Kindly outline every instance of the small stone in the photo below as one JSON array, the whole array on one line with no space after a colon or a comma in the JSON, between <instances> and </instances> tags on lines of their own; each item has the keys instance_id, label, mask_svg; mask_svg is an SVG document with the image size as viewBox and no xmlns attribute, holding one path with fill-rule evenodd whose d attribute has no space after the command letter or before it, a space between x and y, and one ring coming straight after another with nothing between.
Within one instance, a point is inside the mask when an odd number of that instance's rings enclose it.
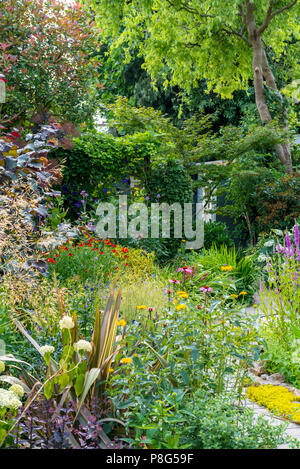
<instances>
[{"instance_id":1,"label":"small stone","mask_svg":"<svg viewBox=\"0 0 300 469\"><path fill-rule=\"evenodd\" d=\"M269 376L269 381L272 381L280 383L284 383L285 381L285 379L283 375L279 373L275 373Z\"/></svg>"},{"instance_id":2,"label":"small stone","mask_svg":"<svg viewBox=\"0 0 300 469\"><path fill-rule=\"evenodd\" d=\"M265 369L262 363L254 363L253 367L250 368L250 371L257 376L260 376L267 372L265 370Z\"/></svg>"}]
</instances>

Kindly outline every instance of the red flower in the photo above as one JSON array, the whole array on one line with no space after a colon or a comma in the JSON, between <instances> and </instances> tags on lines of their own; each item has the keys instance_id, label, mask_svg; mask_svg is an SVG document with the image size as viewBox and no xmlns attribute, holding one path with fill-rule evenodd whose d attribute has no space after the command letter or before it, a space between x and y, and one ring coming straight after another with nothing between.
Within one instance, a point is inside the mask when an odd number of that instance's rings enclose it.
<instances>
[{"instance_id":1,"label":"red flower","mask_svg":"<svg viewBox=\"0 0 300 469\"><path fill-rule=\"evenodd\" d=\"M47 261L49 263L53 263L56 261L52 258L48 258Z\"/></svg>"}]
</instances>

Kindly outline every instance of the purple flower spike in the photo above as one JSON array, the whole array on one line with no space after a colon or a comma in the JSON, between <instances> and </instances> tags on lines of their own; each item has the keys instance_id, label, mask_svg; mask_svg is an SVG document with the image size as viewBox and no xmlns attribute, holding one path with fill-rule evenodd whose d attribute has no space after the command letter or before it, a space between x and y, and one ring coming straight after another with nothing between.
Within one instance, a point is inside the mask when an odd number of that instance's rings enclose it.
<instances>
[{"instance_id":1,"label":"purple flower spike","mask_svg":"<svg viewBox=\"0 0 300 469\"><path fill-rule=\"evenodd\" d=\"M299 247L299 226L297 225L295 225L295 234L294 232L295 240L295 244L297 248L298 251Z\"/></svg>"}]
</instances>

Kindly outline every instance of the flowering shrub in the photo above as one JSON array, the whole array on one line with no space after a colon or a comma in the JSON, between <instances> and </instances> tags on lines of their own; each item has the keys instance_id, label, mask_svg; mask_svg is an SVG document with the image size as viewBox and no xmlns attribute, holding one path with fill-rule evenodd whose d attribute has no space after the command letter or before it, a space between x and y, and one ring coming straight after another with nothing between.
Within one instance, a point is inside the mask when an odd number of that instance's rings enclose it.
<instances>
[{"instance_id":1,"label":"flowering shrub","mask_svg":"<svg viewBox=\"0 0 300 469\"><path fill-rule=\"evenodd\" d=\"M91 85L96 84L98 58L90 55L97 49L100 32L91 21L87 20L88 13L81 8L78 3L71 6L49 0L5 0L0 11L0 71L4 73L7 87L7 102L2 106L0 116L7 125L11 121L23 121L34 117L35 122L53 114L79 122L90 115L95 104L95 92ZM5 119L5 115L12 116Z\"/></svg>"}]
</instances>

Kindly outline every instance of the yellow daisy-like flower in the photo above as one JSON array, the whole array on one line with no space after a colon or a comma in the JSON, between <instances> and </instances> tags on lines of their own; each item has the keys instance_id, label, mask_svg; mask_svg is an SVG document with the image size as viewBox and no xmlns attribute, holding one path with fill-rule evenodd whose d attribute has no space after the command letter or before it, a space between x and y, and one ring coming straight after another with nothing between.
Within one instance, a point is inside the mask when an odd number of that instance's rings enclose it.
<instances>
[{"instance_id":1,"label":"yellow daisy-like flower","mask_svg":"<svg viewBox=\"0 0 300 469\"><path fill-rule=\"evenodd\" d=\"M226 265L221 267L221 271L231 271L233 270L233 266L229 265Z\"/></svg>"},{"instance_id":2,"label":"yellow daisy-like flower","mask_svg":"<svg viewBox=\"0 0 300 469\"><path fill-rule=\"evenodd\" d=\"M243 291L238 294L243 296L249 294L247 292Z\"/></svg>"},{"instance_id":3,"label":"yellow daisy-like flower","mask_svg":"<svg viewBox=\"0 0 300 469\"><path fill-rule=\"evenodd\" d=\"M184 304L180 304L176 306L176 310L179 311L185 309L187 306Z\"/></svg>"},{"instance_id":4,"label":"yellow daisy-like flower","mask_svg":"<svg viewBox=\"0 0 300 469\"><path fill-rule=\"evenodd\" d=\"M108 373L111 373L115 370L113 368L109 368L108 371Z\"/></svg>"},{"instance_id":5,"label":"yellow daisy-like flower","mask_svg":"<svg viewBox=\"0 0 300 469\"><path fill-rule=\"evenodd\" d=\"M233 294L231 294L230 297L235 299L238 298L239 295Z\"/></svg>"},{"instance_id":6,"label":"yellow daisy-like flower","mask_svg":"<svg viewBox=\"0 0 300 469\"><path fill-rule=\"evenodd\" d=\"M178 291L177 294L180 298L187 298L190 296L184 291Z\"/></svg>"},{"instance_id":7,"label":"yellow daisy-like flower","mask_svg":"<svg viewBox=\"0 0 300 469\"><path fill-rule=\"evenodd\" d=\"M137 357L138 356L135 352L133 355L133 357Z\"/></svg>"},{"instance_id":8,"label":"yellow daisy-like flower","mask_svg":"<svg viewBox=\"0 0 300 469\"><path fill-rule=\"evenodd\" d=\"M122 319L116 323L118 324L116 325L123 327L127 326L126 325L126 321Z\"/></svg>"},{"instance_id":9,"label":"yellow daisy-like flower","mask_svg":"<svg viewBox=\"0 0 300 469\"><path fill-rule=\"evenodd\" d=\"M174 306L175 305L179 302L175 299L173 301Z\"/></svg>"},{"instance_id":10,"label":"yellow daisy-like flower","mask_svg":"<svg viewBox=\"0 0 300 469\"><path fill-rule=\"evenodd\" d=\"M124 357L126 358L122 358L120 361L121 364L131 364L132 362L132 358L128 357Z\"/></svg>"},{"instance_id":11,"label":"yellow daisy-like flower","mask_svg":"<svg viewBox=\"0 0 300 469\"><path fill-rule=\"evenodd\" d=\"M187 242L185 241L187 240L182 240L183 243Z\"/></svg>"},{"instance_id":12,"label":"yellow daisy-like flower","mask_svg":"<svg viewBox=\"0 0 300 469\"><path fill-rule=\"evenodd\" d=\"M137 309L142 310L142 309L146 309L148 307L145 305L139 305L138 304Z\"/></svg>"}]
</instances>

